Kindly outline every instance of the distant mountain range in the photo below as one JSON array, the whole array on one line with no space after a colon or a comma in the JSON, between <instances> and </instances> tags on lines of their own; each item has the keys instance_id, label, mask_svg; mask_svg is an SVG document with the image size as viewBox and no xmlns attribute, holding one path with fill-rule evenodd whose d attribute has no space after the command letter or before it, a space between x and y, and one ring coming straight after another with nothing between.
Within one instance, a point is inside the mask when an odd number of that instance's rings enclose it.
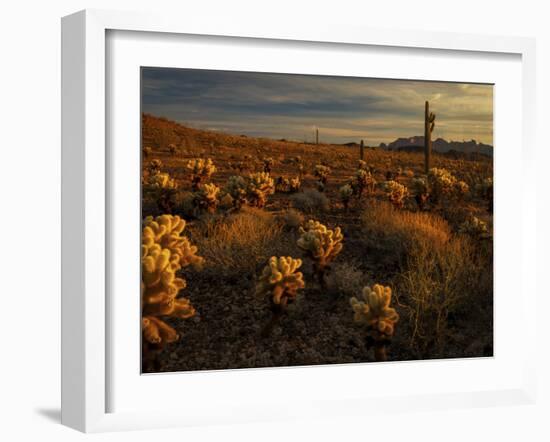
<instances>
[{"instance_id":1,"label":"distant mountain range","mask_svg":"<svg viewBox=\"0 0 550 442\"><path fill-rule=\"evenodd\" d=\"M465 141L447 141L441 137L432 141L432 149L437 152L446 153L454 151L456 152L469 154L474 153L478 153L489 156L493 156L493 146L483 143L479 143L475 140ZM424 136L415 136L408 138L399 138L389 144L381 143L379 147L388 150L407 151L422 151L424 144Z\"/></svg>"}]
</instances>

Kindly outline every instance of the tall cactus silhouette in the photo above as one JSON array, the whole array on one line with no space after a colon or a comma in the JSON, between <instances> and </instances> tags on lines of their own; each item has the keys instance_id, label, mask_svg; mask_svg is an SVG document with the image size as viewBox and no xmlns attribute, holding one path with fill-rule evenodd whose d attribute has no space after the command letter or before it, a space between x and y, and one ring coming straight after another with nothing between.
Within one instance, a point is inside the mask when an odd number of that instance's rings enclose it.
<instances>
[{"instance_id":1,"label":"tall cactus silhouette","mask_svg":"<svg viewBox=\"0 0 550 442\"><path fill-rule=\"evenodd\" d=\"M434 113L430 112L429 107L429 103L427 100L425 103L425 110L424 133L424 140L425 162L425 172L427 175L430 169L431 156L432 144L431 135L434 129L435 125L435 119L436 117Z\"/></svg>"}]
</instances>

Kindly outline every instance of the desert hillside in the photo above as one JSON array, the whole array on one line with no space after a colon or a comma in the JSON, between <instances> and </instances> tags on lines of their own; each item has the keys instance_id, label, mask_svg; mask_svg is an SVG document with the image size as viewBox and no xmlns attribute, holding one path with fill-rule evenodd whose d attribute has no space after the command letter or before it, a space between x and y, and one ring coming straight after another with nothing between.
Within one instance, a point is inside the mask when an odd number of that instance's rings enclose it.
<instances>
[{"instance_id":1,"label":"desert hillside","mask_svg":"<svg viewBox=\"0 0 550 442\"><path fill-rule=\"evenodd\" d=\"M187 315L165 319L182 339L157 349L153 365L144 364L145 371L172 371L378 361L381 345L388 360L492 356L492 190L492 157L479 156L474 161L433 152L430 176L424 176L424 154L366 147L361 162L359 145L308 144L283 140L264 139L189 128L166 119L142 115L143 218L168 214L185 219L185 234L203 260L196 270L192 265L178 267L177 275L186 281L182 294L193 306ZM398 320L392 321L391 340L369 335L355 321L349 298L360 297L363 287L388 286ZM301 260L304 286L298 283L283 314L264 292L262 274L271 257L290 257ZM309 220L317 221L329 230L335 247L324 263L304 249L304 235Z\"/></svg>"}]
</instances>

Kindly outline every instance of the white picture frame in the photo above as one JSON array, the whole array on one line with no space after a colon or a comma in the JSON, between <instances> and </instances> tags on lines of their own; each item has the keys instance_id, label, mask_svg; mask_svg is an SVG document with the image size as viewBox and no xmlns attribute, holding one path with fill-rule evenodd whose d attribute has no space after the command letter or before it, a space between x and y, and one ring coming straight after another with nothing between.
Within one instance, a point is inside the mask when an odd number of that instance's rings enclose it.
<instances>
[{"instance_id":1,"label":"white picture frame","mask_svg":"<svg viewBox=\"0 0 550 442\"><path fill-rule=\"evenodd\" d=\"M112 356L108 335L110 315L107 293L110 260L108 244L111 239L109 204L109 156L107 150L108 88L107 73L108 55L107 33L112 32L148 32L166 35L194 35L284 41L288 44L304 42L385 48L422 49L490 54L510 54L521 57L521 115L520 126L523 187L517 191L521 201L520 261L522 270L517 315L527 319L529 305L535 304L535 193L529 190L530 172L534 167L535 45L533 39L409 31L394 32L365 28L303 26L298 30L283 24L251 23L246 27L195 19L183 22L177 17L92 10L85 10L62 19L62 357L62 423L81 431L89 432L191 425L225 422L238 422L346 414L364 414L369 412L532 403L536 395L534 352L535 324L530 319L524 329L525 347L518 355L521 374L506 386L486 389L476 386L472 390L451 393L435 389L426 394L402 394L396 390L373 397L361 391L351 396L335 391L308 401L308 407L279 407L255 401L253 390L240 402L228 403L211 391L202 391L207 397L204 407L196 407L195 413L185 409L168 411L160 408L136 411L111 411L108 395L114 387L109 373ZM217 374L217 386L242 381L242 375L231 371ZM267 376L274 376L273 371L251 372L249 390L261 386ZM346 370L347 374L360 376L365 365L350 368L338 367L320 368L328 376L336 370ZM298 371L278 369L287 382L296 382L291 379ZM198 384L205 381L197 376L191 379ZM169 385L169 376L164 375L162 383ZM458 361L453 369L464 369ZM413 364L403 370L413 370Z\"/></svg>"}]
</instances>

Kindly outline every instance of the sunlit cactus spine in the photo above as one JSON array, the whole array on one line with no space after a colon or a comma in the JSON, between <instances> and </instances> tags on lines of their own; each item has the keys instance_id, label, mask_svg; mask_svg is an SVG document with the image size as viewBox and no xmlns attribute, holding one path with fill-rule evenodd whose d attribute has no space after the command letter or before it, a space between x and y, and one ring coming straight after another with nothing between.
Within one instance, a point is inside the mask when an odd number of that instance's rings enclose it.
<instances>
[{"instance_id":1,"label":"sunlit cactus spine","mask_svg":"<svg viewBox=\"0 0 550 442\"><path fill-rule=\"evenodd\" d=\"M385 287L376 283L373 287L364 287L359 299L353 296L350 300L350 304L354 312L354 322L365 325L367 330L367 345L374 343L375 361L387 361L387 355L386 348L394 334L395 328L395 324L399 321L399 316L396 310L390 306L392 292L390 287Z\"/></svg>"},{"instance_id":2,"label":"sunlit cactus spine","mask_svg":"<svg viewBox=\"0 0 550 442\"><path fill-rule=\"evenodd\" d=\"M314 270L321 288L326 288L326 275L330 268L331 263L341 251L343 247L343 236L340 227L337 227L333 230L329 229L324 225L317 221L309 220L304 227L300 227L299 231L301 235L297 242L298 246L312 262Z\"/></svg>"},{"instance_id":3,"label":"sunlit cactus spine","mask_svg":"<svg viewBox=\"0 0 550 442\"><path fill-rule=\"evenodd\" d=\"M208 183L202 186L195 193L193 202L199 213L203 212L214 213L219 203L218 196L220 189L219 187L212 183L208 184Z\"/></svg>"},{"instance_id":4,"label":"sunlit cactus spine","mask_svg":"<svg viewBox=\"0 0 550 442\"><path fill-rule=\"evenodd\" d=\"M193 191L197 191L199 188L202 182L210 178L212 174L216 172L216 168L213 162L210 158L205 159L201 158L195 158L197 159L190 160L187 165L187 168L191 170L191 175L192 187Z\"/></svg>"},{"instance_id":5,"label":"sunlit cactus spine","mask_svg":"<svg viewBox=\"0 0 550 442\"><path fill-rule=\"evenodd\" d=\"M258 172L258 173L249 174L247 186L247 199L250 205L261 208L263 208L267 201L267 197L275 192L274 180L265 172Z\"/></svg>"},{"instance_id":6,"label":"sunlit cactus spine","mask_svg":"<svg viewBox=\"0 0 550 442\"><path fill-rule=\"evenodd\" d=\"M185 221L177 216L163 215L155 218L149 216L144 220L142 234L141 257L141 292L143 352L143 366L144 370L158 363L157 357L158 353L166 345L178 340L180 336L170 325L165 322L165 318L171 317L183 319L189 318L195 315L195 309L187 298L179 296L181 290L186 287L186 280L175 275L179 270L190 265L200 268L204 260L197 255L197 247L190 244L188 238L182 235L185 225Z\"/></svg>"},{"instance_id":7,"label":"sunlit cactus spine","mask_svg":"<svg viewBox=\"0 0 550 442\"><path fill-rule=\"evenodd\" d=\"M399 209L403 208L406 199L408 195L408 189L403 185L395 181L391 180L384 183L383 189L387 193L389 200L393 206Z\"/></svg>"},{"instance_id":8,"label":"sunlit cactus spine","mask_svg":"<svg viewBox=\"0 0 550 442\"><path fill-rule=\"evenodd\" d=\"M339 190L340 197L344 206L345 210L348 211L349 205L349 203L354 192L353 187L349 184L347 184L340 187Z\"/></svg>"},{"instance_id":9,"label":"sunlit cactus spine","mask_svg":"<svg viewBox=\"0 0 550 442\"><path fill-rule=\"evenodd\" d=\"M267 264L264 268L256 286L256 295L268 298L269 305L272 313L272 317L268 324L262 329L262 335L265 337L269 335L273 327L279 320L286 310L288 305L293 303L298 295L298 291L305 287L302 273L297 271L302 266L302 260L289 257L280 257L272 256Z\"/></svg>"},{"instance_id":10,"label":"sunlit cactus spine","mask_svg":"<svg viewBox=\"0 0 550 442\"><path fill-rule=\"evenodd\" d=\"M228 194L232 197L233 201L233 205L236 209L240 209L246 201L247 185L246 179L241 176L231 176L228 180L225 189Z\"/></svg>"}]
</instances>

